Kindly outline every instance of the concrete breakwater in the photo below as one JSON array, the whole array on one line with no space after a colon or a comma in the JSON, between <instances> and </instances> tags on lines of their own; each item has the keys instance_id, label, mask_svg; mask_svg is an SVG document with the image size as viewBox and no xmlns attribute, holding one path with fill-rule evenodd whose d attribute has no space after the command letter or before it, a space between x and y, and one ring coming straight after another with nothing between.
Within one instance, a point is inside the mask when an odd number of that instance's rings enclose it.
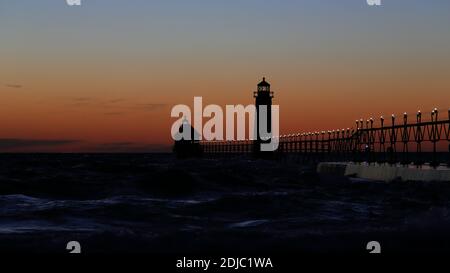
<instances>
[{"instance_id":1,"label":"concrete breakwater","mask_svg":"<svg viewBox=\"0 0 450 273\"><path fill-rule=\"evenodd\" d=\"M444 167L433 168L425 165L421 167L399 165L377 164L342 162L322 162L317 167L317 172L321 174L354 177L373 180L384 181L388 182L399 179L406 181L446 181L450 182L450 168Z\"/></svg>"}]
</instances>

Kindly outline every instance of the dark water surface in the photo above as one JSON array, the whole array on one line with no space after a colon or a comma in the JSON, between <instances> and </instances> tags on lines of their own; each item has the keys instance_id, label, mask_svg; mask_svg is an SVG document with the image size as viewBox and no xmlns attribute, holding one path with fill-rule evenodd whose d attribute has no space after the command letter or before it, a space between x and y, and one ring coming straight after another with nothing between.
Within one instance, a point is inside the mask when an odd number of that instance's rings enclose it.
<instances>
[{"instance_id":1,"label":"dark water surface","mask_svg":"<svg viewBox=\"0 0 450 273\"><path fill-rule=\"evenodd\" d=\"M123 154L97 155L65 154L12 155L2 154L0 158L0 252L66 252L66 242L75 240L82 244L83 253L175 253L220 252L247 253L262 252L266 253L289 252L320 253L365 252L366 242L374 240L380 241L384 252L401 253L417 252L430 253L450 253L450 186L444 183L421 183L401 182L383 183L351 179L319 178L314 171L295 162L254 160L238 158L177 160L167 154Z\"/></svg>"}]
</instances>

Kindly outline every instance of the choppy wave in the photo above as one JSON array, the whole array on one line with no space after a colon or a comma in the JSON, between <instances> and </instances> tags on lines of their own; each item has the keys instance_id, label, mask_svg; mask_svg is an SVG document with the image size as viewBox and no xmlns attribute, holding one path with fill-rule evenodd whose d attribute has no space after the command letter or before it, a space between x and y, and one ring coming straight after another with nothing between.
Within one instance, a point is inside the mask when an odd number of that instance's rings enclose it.
<instances>
[{"instance_id":1,"label":"choppy wave","mask_svg":"<svg viewBox=\"0 0 450 273\"><path fill-rule=\"evenodd\" d=\"M0 155L0 251L15 249L33 251L34 245L29 245L29 239L41 241L48 251L57 251L66 240L87 241L93 251L103 252L116 251L196 251L204 249L229 249L237 246L241 249L281 249L304 250L349 249L352 241L358 242L374 236L403 238L405 242L413 238L422 238L422 243L432 234L445 244L450 238L445 232L449 226L450 186L442 183L411 183L405 182L381 183L354 179L324 180L317 176L312 169L293 162L264 161L244 159L190 160L176 161L169 155ZM348 243L343 247L342 240Z\"/></svg>"}]
</instances>

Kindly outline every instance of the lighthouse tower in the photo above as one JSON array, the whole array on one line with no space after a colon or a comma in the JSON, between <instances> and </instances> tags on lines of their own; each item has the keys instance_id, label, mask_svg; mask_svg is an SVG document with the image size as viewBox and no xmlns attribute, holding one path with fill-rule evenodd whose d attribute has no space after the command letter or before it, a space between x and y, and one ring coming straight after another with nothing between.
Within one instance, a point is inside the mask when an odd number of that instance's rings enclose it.
<instances>
[{"instance_id":1,"label":"lighthouse tower","mask_svg":"<svg viewBox=\"0 0 450 273\"><path fill-rule=\"evenodd\" d=\"M271 90L270 85L263 76L263 80L257 85L257 91L254 92L255 103L256 109L256 122L255 126L256 134L256 138L254 144L254 151L259 154L261 145L261 143L270 142L270 140L264 139L260 132L260 109L262 105L267 106L267 123L266 130L271 136L272 128L272 100L274 96Z\"/></svg>"}]
</instances>

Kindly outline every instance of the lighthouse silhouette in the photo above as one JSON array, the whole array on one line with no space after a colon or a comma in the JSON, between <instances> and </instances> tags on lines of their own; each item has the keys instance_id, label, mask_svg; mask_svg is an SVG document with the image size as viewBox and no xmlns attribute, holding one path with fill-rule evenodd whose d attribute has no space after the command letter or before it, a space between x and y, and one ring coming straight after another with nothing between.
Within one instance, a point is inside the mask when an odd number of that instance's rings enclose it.
<instances>
[{"instance_id":1,"label":"lighthouse silhouette","mask_svg":"<svg viewBox=\"0 0 450 273\"><path fill-rule=\"evenodd\" d=\"M271 90L270 84L266 80L264 76L262 80L257 86L257 91L254 92L255 104L256 112L255 133L256 137L254 143L254 151L257 155L262 153L261 148L261 143L270 143L270 139L266 136L261 135L261 125L264 125L263 120L261 114L267 114L266 124L262 130L269 133L269 138L272 134L272 101L274 97L274 94ZM261 106L265 106L268 111L265 113L260 113ZM263 153L268 153L267 151Z\"/></svg>"}]
</instances>

